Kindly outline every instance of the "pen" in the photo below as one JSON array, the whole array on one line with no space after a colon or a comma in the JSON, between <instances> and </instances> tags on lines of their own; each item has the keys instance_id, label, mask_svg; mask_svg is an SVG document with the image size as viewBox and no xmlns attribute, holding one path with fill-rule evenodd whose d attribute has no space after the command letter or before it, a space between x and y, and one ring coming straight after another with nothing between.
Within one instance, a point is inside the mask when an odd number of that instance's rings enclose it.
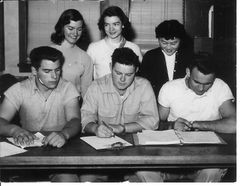
<instances>
[{"instance_id":1,"label":"pen","mask_svg":"<svg viewBox=\"0 0 250 186\"><path fill-rule=\"evenodd\" d=\"M111 137L115 137L115 134L113 132L113 129L107 124L103 121L102 120L103 125L107 127L113 134L112 135Z\"/></svg>"}]
</instances>

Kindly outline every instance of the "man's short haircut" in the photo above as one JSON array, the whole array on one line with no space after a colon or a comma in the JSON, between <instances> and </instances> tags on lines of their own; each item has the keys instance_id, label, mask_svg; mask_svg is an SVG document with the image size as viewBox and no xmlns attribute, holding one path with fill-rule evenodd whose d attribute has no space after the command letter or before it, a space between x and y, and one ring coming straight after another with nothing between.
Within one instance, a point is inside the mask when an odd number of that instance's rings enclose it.
<instances>
[{"instance_id":1,"label":"man's short haircut","mask_svg":"<svg viewBox=\"0 0 250 186\"><path fill-rule=\"evenodd\" d=\"M121 48L119 48L115 49L112 55L112 68L114 67L115 63L118 63L126 65L132 65L136 68L138 68L140 64L139 59L139 57L134 53L132 49L125 47Z\"/></svg>"},{"instance_id":2,"label":"man's short haircut","mask_svg":"<svg viewBox=\"0 0 250 186\"><path fill-rule=\"evenodd\" d=\"M181 39L181 40L185 38L186 36L186 32L184 28L184 25L180 23L176 20L166 20L162 22L161 22L155 29L156 38L165 38L167 40L177 38Z\"/></svg>"},{"instance_id":3,"label":"man's short haircut","mask_svg":"<svg viewBox=\"0 0 250 186\"><path fill-rule=\"evenodd\" d=\"M54 62L58 60L59 60L60 64L60 66L61 68L64 62L64 57L62 53L58 50L54 48L47 46L41 46L36 48L35 48L30 52L30 56L29 57L31 61L31 66L38 70L41 65L41 61L44 60L49 60Z\"/></svg>"},{"instance_id":4,"label":"man's short haircut","mask_svg":"<svg viewBox=\"0 0 250 186\"><path fill-rule=\"evenodd\" d=\"M198 54L200 55L195 55L194 59L192 61L189 65L190 72L196 67L202 73L206 75L209 74L216 74L217 68L218 67L215 60L214 56L209 54Z\"/></svg>"}]
</instances>

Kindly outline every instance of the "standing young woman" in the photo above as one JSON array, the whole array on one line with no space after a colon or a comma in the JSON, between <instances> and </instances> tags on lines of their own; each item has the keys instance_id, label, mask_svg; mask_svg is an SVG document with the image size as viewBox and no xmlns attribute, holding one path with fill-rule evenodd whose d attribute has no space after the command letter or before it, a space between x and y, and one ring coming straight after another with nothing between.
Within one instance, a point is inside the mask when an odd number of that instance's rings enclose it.
<instances>
[{"instance_id":1,"label":"standing young woman","mask_svg":"<svg viewBox=\"0 0 250 186\"><path fill-rule=\"evenodd\" d=\"M130 48L139 56L139 60L142 61L142 55L139 46L129 41L128 40L132 30L131 25L128 18L124 13L121 8L115 6L111 6L105 9L99 20L98 25L99 29L105 37L99 41L90 44L88 48L87 52L92 59L94 66L94 79L99 78L111 72L109 64L111 63L111 56L113 52L116 48L122 47L126 47Z\"/></svg>"},{"instance_id":2,"label":"standing young woman","mask_svg":"<svg viewBox=\"0 0 250 186\"><path fill-rule=\"evenodd\" d=\"M77 10L73 9L68 9L63 12L55 26L55 32L51 34L51 41L55 44L51 45L62 52L65 58L65 62L63 66L62 77L67 80L74 84L81 95L83 97L85 94L89 85L91 84L93 77L93 64L90 58L84 50L80 49L77 45L83 40L86 35L86 25L82 16Z\"/></svg>"},{"instance_id":3,"label":"standing young woman","mask_svg":"<svg viewBox=\"0 0 250 186\"><path fill-rule=\"evenodd\" d=\"M191 38L187 34L185 30L184 25L180 23L176 20L165 20L158 25L155 29L155 35L159 43L159 47L148 51L144 54L143 58L142 63L139 70L139 75L149 80L152 86L155 93L156 97L158 97L159 92L163 84L174 79L183 78L186 74L186 69L193 57L193 42Z\"/></svg>"}]
</instances>

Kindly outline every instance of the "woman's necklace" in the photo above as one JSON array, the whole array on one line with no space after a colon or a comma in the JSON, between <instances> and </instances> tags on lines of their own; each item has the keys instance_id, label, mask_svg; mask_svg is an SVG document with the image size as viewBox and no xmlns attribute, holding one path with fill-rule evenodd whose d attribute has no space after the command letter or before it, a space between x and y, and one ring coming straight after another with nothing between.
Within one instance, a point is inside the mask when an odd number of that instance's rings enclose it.
<instances>
[{"instance_id":1,"label":"woman's necklace","mask_svg":"<svg viewBox=\"0 0 250 186\"><path fill-rule=\"evenodd\" d=\"M117 48L121 48L124 47L124 46L126 42L125 38L123 37L121 37L121 39L118 43L114 42L112 42L112 40L108 38L105 38L105 40L109 47L113 50Z\"/></svg>"}]
</instances>

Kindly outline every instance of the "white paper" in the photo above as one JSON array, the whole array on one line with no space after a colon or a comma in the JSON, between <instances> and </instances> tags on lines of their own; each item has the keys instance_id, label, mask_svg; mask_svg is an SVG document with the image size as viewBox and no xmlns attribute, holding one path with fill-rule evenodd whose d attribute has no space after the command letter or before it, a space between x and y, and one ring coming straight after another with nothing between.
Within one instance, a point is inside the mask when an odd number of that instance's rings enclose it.
<instances>
[{"instance_id":1,"label":"white paper","mask_svg":"<svg viewBox=\"0 0 250 186\"><path fill-rule=\"evenodd\" d=\"M6 142L0 142L0 157L3 157L17 154L22 153L27 151L27 150L20 148Z\"/></svg>"},{"instance_id":2,"label":"white paper","mask_svg":"<svg viewBox=\"0 0 250 186\"><path fill-rule=\"evenodd\" d=\"M42 141L45 136L39 132L37 132L36 134L35 132L35 136L39 139L35 140L34 139L34 143L27 145L29 144L22 145L14 142L14 140L11 136L11 138L7 138L9 141L17 146L22 147L20 148L33 147L39 147L43 145Z\"/></svg>"},{"instance_id":3,"label":"white paper","mask_svg":"<svg viewBox=\"0 0 250 186\"><path fill-rule=\"evenodd\" d=\"M180 144L180 140L176 134L174 130L156 131L148 130L144 130L140 133L137 133L138 141L140 145L150 145L173 144Z\"/></svg>"},{"instance_id":4,"label":"white paper","mask_svg":"<svg viewBox=\"0 0 250 186\"><path fill-rule=\"evenodd\" d=\"M87 143L97 150L104 149L110 149L112 146L111 145L117 142L121 142L123 145L124 146L132 146L132 144L128 142L117 136L108 138L102 138L95 136L88 136L86 137L81 137L81 140L85 141Z\"/></svg>"},{"instance_id":5,"label":"white paper","mask_svg":"<svg viewBox=\"0 0 250 186\"><path fill-rule=\"evenodd\" d=\"M193 144L216 144L221 143L221 141L217 135L212 131L194 131L192 132L178 132L180 135L182 139L182 142L188 144L186 143Z\"/></svg>"},{"instance_id":6,"label":"white paper","mask_svg":"<svg viewBox=\"0 0 250 186\"><path fill-rule=\"evenodd\" d=\"M156 131L148 130L144 130L141 132L136 134L136 135L138 139L138 144L141 145L158 145L179 144L219 144L223 143L217 135L212 131L188 131L184 132L172 130Z\"/></svg>"}]
</instances>

